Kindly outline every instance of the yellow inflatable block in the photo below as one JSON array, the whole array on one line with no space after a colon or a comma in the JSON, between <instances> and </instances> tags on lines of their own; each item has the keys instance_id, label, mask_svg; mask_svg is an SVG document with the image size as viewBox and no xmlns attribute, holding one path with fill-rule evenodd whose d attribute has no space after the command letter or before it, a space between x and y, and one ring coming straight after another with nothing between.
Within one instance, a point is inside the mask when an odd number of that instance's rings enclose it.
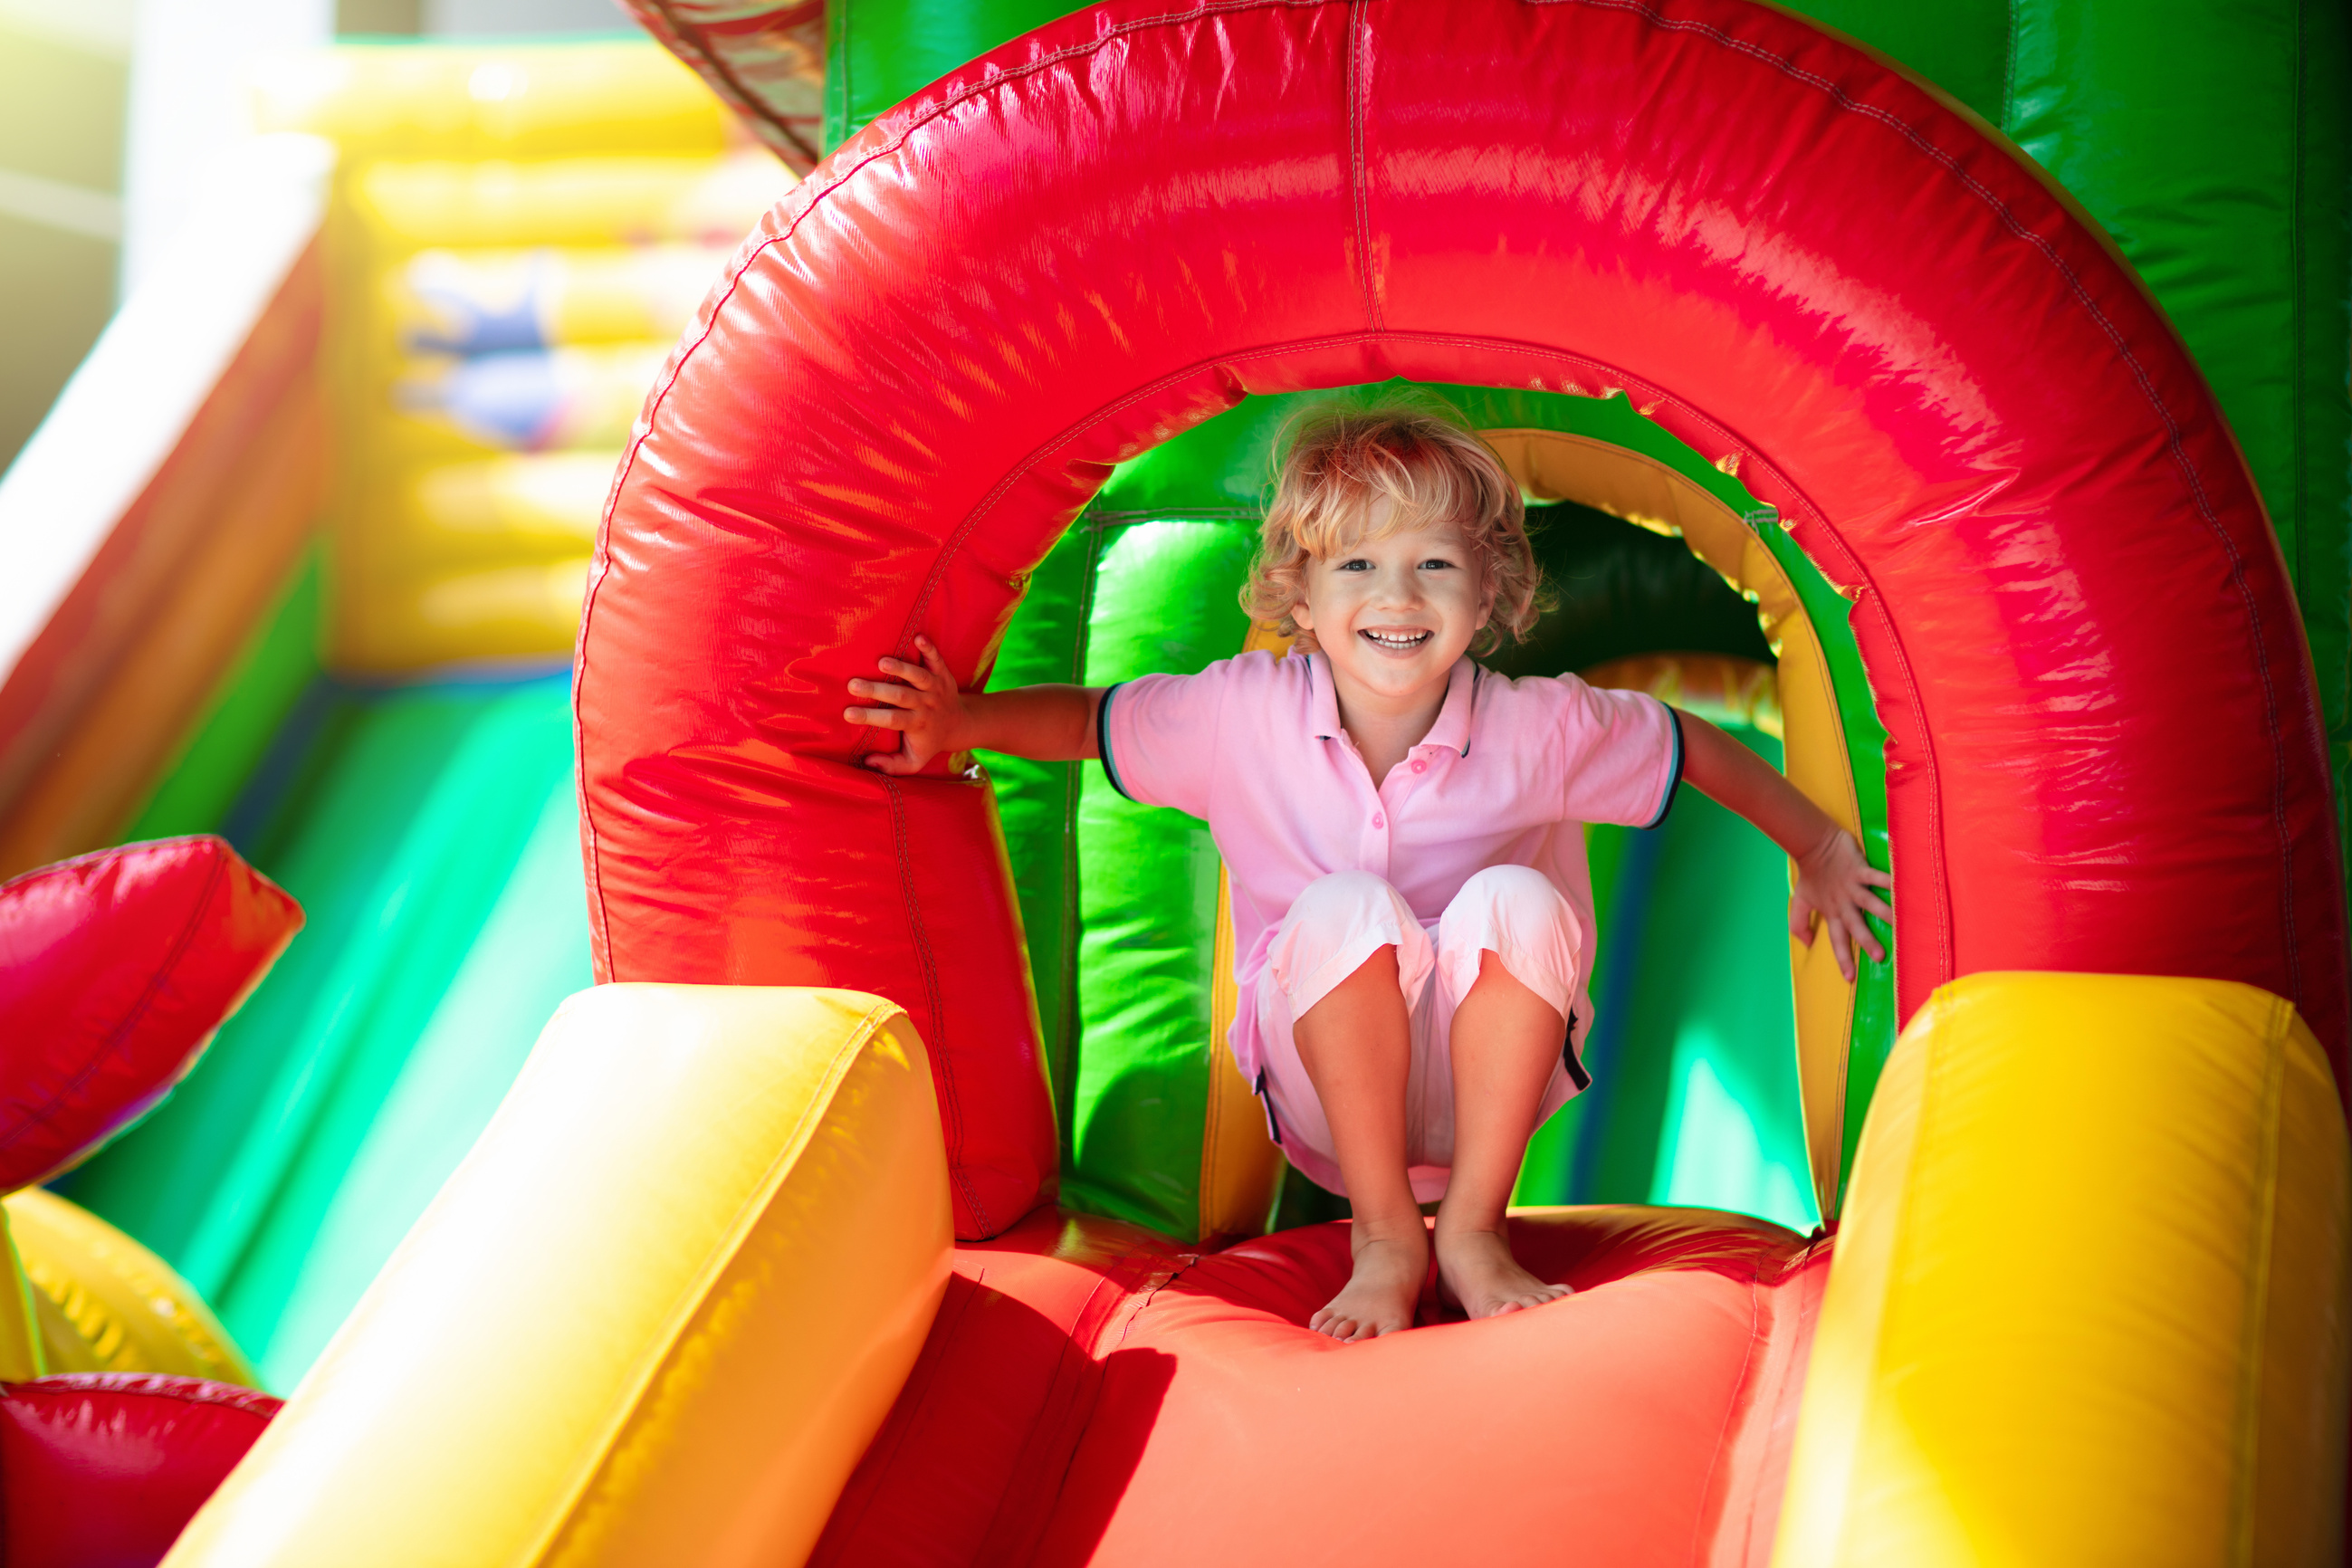
<instances>
[{"instance_id":1,"label":"yellow inflatable block","mask_svg":"<svg viewBox=\"0 0 2352 1568\"><path fill-rule=\"evenodd\" d=\"M258 1388L257 1375L197 1292L153 1253L95 1215L39 1187L11 1193L5 1201L6 1229L13 1235L30 1289L47 1373L121 1372L193 1376Z\"/></svg>"},{"instance_id":2,"label":"yellow inflatable block","mask_svg":"<svg viewBox=\"0 0 2352 1568\"><path fill-rule=\"evenodd\" d=\"M795 183L789 171L764 152L747 151L725 157L600 156L556 159L535 163L419 161L387 161L365 165L348 182L350 210L362 225L377 263L403 250L446 247L577 246L690 242L732 247ZM366 288L364 274L352 281Z\"/></svg>"},{"instance_id":3,"label":"yellow inflatable block","mask_svg":"<svg viewBox=\"0 0 2352 1568\"><path fill-rule=\"evenodd\" d=\"M171 1568L516 1568L542 1564L787 1568L804 1560L845 1481L910 1370L944 1289L951 1247L946 1164L927 1057L900 1009L876 997L837 991L623 984L583 992L561 1007L499 1111L261 1441L173 1548Z\"/></svg>"},{"instance_id":4,"label":"yellow inflatable block","mask_svg":"<svg viewBox=\"0 0 2352 1568\"><path fill-rule=\"evenodd\" d=\"M1904 1568L2148 1568L2337 1563L2346 1468L2347 1262L2352 1186L2344 1114L2321 1049L2287 1002L2241 984L2165 978L1987 973L1943 987L1904 1031L1864 1130L1808 1374L1774 1563L1783 1568L1897 1564Z\"/></svg>"},{"instance_id":5,"label":"yellow inflatable block","mask_svg":"<svg viewBox=\"0 0 2352 1568\"><path fill-rule=\"evenodd\" d=\"M366 675L394 675L422 668L535 663L567 659L575 640L590 559L584 553L570 560L395 577L381 573L366 595L354 595L339 607L342 616L334 650L339 669Z\"/></svg>"},{"instance_id":6,"label":"yellow inflatable block","mask_svg":"<svg viewBox=\"0 0 2352 1568\"><path fill-rule=\"evenodd\" d=\"M0 1383L23 1381L44 1375L47 1371L35 1292L23 1268L5 1209L0 1207Z\"/></svg>"},{"instance_id":7,"label":"yellow inflatable block","mask_svg":"<svg viewBox=\"0 0 2352 1568\"><path fill-rule=\"evenodd\" d=\"M617 450L514 455L425 469L417 476L409 496L411 527L437 546L441 559L462 560L470 550L507 558L540 552L562 558L593 548L603 509L622 456Z\"/></svg>"},{"instance_id":8,"label":"yellow inflatable block","mask_svg":"<svg viewBox=\"0 0 2352 1568\"><path fill-rule=\"evenodd\" d=\"M690 70L649 39L616 39L517 46L404 43L352 46L282 59L265 68L254 87L254 113L259 130L308 132L334 140L344 157L541 158L570 153L652 152L713 153L744 138L732 115Z\"/></svg>"}]
</instances>

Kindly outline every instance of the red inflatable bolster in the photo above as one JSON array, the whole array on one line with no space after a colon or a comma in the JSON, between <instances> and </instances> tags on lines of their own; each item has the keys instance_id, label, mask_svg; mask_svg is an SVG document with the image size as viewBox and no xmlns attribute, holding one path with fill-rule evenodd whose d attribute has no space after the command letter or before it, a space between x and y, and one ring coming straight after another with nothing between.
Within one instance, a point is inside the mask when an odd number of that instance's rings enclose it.
<instances>
[{"instance_id":1,"label":"red inflatable bolster","mask_svg":"<svg viewBox=\"0 0 2352 1568\"><path fill-rule=\"evenodd\" d=\"M0 1559L11 1568L147 1568L160 1561L192 1517L256 1441L282 1402L255 1391L199 1379L133 1373L58 1375L0 1387Z\"/></svg>"},{"instance_id":2,"label":"red inflatable bolster","mask_svg":"<svg viewBox=\"0 0 2352 1568\"><path fill-rule=\"evenodd\" d=\"M1763 1563L1770 1555L1797 1404L1831 1250L1760 1220L1707 1211L1604 1207L1526 1213L1511 1219L1513 1251L1537 1275L1578 1287L1569 1301L1477 1324L1446 1321L1425 1291L1422 1329L1366 1344L1339 1345L1303 1326L1350 1272L1346 1226L1309 1226L1201 1257L1114 1222L1039 1212L994 1242L963 1248L921 1358L838 1503L810 1568L936 1568L975 1562L1161 1563L1342 1562L1378 1568L1463 1561L1465 1541L1490 1561L1606 1564Z\"/></svg>"},{"instance_id":3,"label":"red inflatable bolster","mask_svg":"<svg viewBox=\"0 0 2352 1568\"><path fill-rule=\"evenodd\" d=\"M71 1164L152 1106L189 1068L215 1029L257 984L303 922L300 907L216 837L204 836L123 846L37 869L0 885L0 1192L43 1181Z\"/></svg>"}]
</instances>

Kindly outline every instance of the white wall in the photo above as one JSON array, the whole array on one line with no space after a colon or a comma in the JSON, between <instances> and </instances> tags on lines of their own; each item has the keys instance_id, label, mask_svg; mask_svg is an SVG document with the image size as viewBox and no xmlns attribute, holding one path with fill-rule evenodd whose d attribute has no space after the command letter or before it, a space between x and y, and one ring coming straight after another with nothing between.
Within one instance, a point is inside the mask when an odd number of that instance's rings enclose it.
<instances>
[{"instance_id":1,"label":"white wall","mask_svg":"<svg viewBox=\"0 0 2352 1568\"><path fill-rule=\"evenodd\" d=\"M272 55L328 45L335 34L333 0L137 0L124 173L123 291L127 295L152 267L173 234L194 216L206 172L248 132L247 82L257 63Z\"/></svg>"},{"instance_id":2,"label":"white wall","mask_svg":"<svg viewBox=\"0 0 2352 1568\"><path fill-rule=\"evenodd\" d=\"M424 0L421 19L423 32L430 36L453 37L634 30L635 24L614 0Z\"/></svg>"}]
</instances>

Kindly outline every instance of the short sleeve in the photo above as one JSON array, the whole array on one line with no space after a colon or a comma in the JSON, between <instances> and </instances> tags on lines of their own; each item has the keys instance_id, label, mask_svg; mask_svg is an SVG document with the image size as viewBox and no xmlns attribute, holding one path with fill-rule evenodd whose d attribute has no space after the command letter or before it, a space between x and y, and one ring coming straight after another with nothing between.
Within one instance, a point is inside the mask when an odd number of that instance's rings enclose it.
<instances>
[{"instance_id":1,"label":"short sleeve","mask_svg":"<svg viewBox=\"0 0 2352 1568\"><path fill-rule=\"evenodd\" d=\"M1559 678L1568 700L1562 718L1564 757L1563 820L1651 827L1663 821L1672 803L1683 769L1683 742L1679 724L1672 708L1643 692L1593 688L1572 675Z\"/></svg>"},{"instance_id":2,"label":"short sleeve","mask_svg":"<svg viewBox=\"0 0 2352 1568\"><path fill-rule=\"evenodd\" d=\"M1169 806L1204 819L1208 812L1227 660L1193 675L1147 674L1108 689L1098 715L1098 743L1103 767L1111 784L1122 795L1141 804Z\"/></svg>"}]
</instances>

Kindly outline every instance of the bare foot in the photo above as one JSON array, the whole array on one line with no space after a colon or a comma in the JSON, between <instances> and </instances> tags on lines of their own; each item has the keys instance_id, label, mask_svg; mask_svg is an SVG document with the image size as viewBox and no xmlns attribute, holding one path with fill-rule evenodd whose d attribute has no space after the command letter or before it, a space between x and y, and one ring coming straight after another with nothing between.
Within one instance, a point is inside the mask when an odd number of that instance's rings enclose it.
<instances>
[{"instance_id":1,"label":"bare foot","mask_svg":"<svg viewBox=\"0 0 2352 1568\"><path fill-rule=\"evenodd\" d=\"M1517 1264L1502 1232L1480 1230L1452 1232L1441 1228L1437 1234L1436 1251L1441 1279L1471 1320L1482 1319L1532 1308L1572 1294L1572 1287L1541 1282Z\"/></svg>"},{"instance_id":2,"label":"bare foot","mask_svg":"<svg viewBox=\"0 0 2352 1568\"><path fill-rule=\"evenodd\" d=\"M1308 1328L1347 1343L1411 1328L1418 1298L1426 1277L1429 1253L1426 1235L1416 1223L1409 1231L1383 1238L1360 1233L1354 1248L1352 1278L1337 1296L1310 1318Z\"/></svg>"}]
</instances>

